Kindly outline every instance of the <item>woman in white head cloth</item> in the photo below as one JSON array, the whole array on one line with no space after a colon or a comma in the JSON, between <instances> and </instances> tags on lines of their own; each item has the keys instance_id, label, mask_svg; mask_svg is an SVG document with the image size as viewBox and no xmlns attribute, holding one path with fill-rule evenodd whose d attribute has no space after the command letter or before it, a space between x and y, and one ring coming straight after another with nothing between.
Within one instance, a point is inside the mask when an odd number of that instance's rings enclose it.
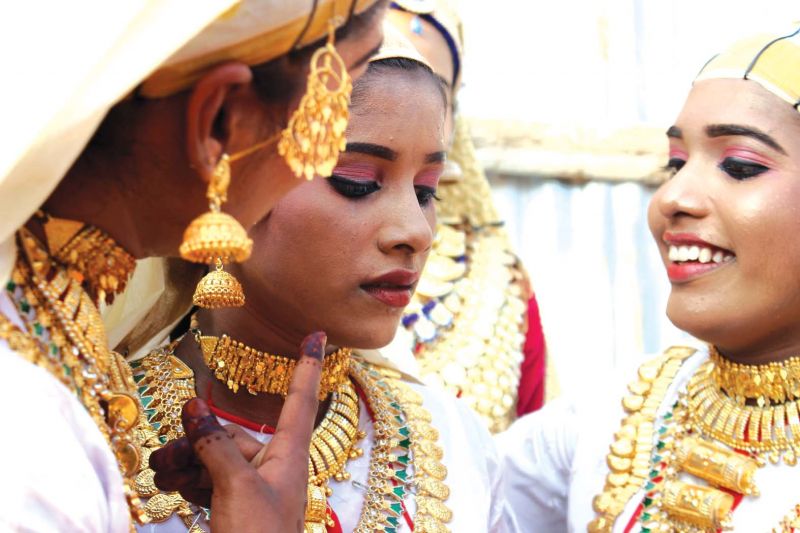
<instances>
[{"instance_id":1,"label":"woman in white head cloth","mask_svg":"<svg viewBox=\"0 0 800 533\"><path fill-rule=\"evenodd\" d=\"M800 196L800 30L796 23L789 31L745 38L710 60L698 76L674 125L667 130L671 176L656 192L650 204L648 220L672 285L666 313L674 324L704 342L695 347L673 347L622 378L630 383L617 394L598 380L597 389L584 391L585 401L571 405L559 403L520 420L497 439L506 459L507 493L520 531L654 532L659 531L715 532L720 530L793 532L800 530L800 489L797 464L800 451L800 251L798 205Z\"/></svg>"},{"instance_id":2,"label":"woman in white head cloth","mask_svg":"<svg viewBox=\"0 0 800 533\"><path fill-rule=\"evenodd\" d=\"M7 425L16 429L3 443L2 529L33 531L128 531L144 514L131 477L144 459L136 427L141 411L126 363L109 349L97 308L124 288L136 258L177 255L184 230L196 215L212 210L191 223L181 246L181 256L200 263L244 260L252 245L242 234L298 182L294 176L328 176L343 143L351 76L358 77L381 40L382 3L368 0L331 0L310 3L247 0L194 3L156 2L126 6L97 3L86 6L25 3L3 18L3 47L11 58L11 74L26 83L3 85L4 127L10 132L0 159L0 265L5 288L0 296L0 398L8 408ZM236 445L200 406L187 418L199 457L217 480L215 523L224 530L262 530L266 522L279 532L303 519L305 453L259 471L244 460ZM308 361L289 398L297 416L262 462L310 440L322 346L311 341L303 345ZM206 290L210 304L235 303L244 297L234 281L218 270L212 280L224 282L222 295Z\"/></svg>"}]
</instances>

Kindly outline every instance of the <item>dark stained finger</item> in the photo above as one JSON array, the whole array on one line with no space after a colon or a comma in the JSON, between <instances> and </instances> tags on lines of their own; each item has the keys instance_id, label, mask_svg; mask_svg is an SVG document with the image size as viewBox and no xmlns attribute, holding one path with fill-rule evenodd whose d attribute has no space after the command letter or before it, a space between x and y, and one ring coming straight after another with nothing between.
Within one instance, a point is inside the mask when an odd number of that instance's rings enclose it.
<instances>
[{"instance_id":1,"label":"dark stained finger","mask_svg":"<svg viewBox=\"0 0 800 533\"><path fill-rule=\"evenodd\" d=\"M207 508L210 508L211 505L212 491L205 489L190 489L189 488L178 491L181 496L186 500L197 505Z\"/></svg>"},{"instance_id":2,"label":"dark stained finger","mask_svg":"<svg viewBox=\"0 0 800 533\"><path fill-rule=\"evenodd\" d=\"M186 437L185 437L168 442L165 446L155 451L150 455L149 462L149 467L158 472L164 472L174 470L180 470L198 464L199 462L191 445Z\"/></svg>"},{"instance_id":3,"label":"dark stained finger","mask_svg":"<svg viewBox=\"0 0 800 533\"><path fill-rule=\"evenodd\" d=\"M172 492L188 488L196 488L211 489L211 480L205 469L200 467L192 467L181 470L165 471L156 472L154 479L155 485L161 490L165 492ZM204 487L201 483L201 479L207 483ZM204 477L203 472L206 472Z\"/></svg>"},{"instance_id":4,"label":"dark stained finger","mask_svg":"<svg viewBox=\"0 0 800 533\"><path fill-rule=\"evenodd\" d=\"M197 456L207 469L215 484L226 483L240 473L250 470L250 465L244 458L237 445L229 434L219 423L210 411L207 405L202 399L195 398L184 404L182 415L182 421L187 437Z\"/></svg>"},{"instance_id":5,"label":"dark stained finger","mask_svg":"<svg viewBox=\"0 0 800 533\"><path fill-rule=\"evenodd\" d=\"M318 407L318 397L321 375L321 370L327 338L324 332L315 332L305 338L301 346L300 357L295 368L287 397L276 427L276 432L260 462L256 465L263 477L268 476L272 479L280 479L284 481L304 485L307 477L308 452Z\"/></svg>"}]
</instances>

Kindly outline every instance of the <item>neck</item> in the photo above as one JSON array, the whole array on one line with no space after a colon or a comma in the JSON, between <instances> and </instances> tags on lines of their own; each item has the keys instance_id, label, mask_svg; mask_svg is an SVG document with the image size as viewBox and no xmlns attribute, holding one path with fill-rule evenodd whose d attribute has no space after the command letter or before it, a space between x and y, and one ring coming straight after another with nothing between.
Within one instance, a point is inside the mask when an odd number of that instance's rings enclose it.
<instances>
[{"instance_id":1,"label":"neck","mask_svg":"<svg viewBox=\"0 0 800 533\"><path fill-rule=\"evenodd\" d=\"M276 426L284 403L284 398L277 394L262 394L252 395L242 388L236 393L230 390L226 384L216 378L205 362L200 348L191 334L186 334L174 353L191 367L195 375L196 394L205 399L210 392L214 405L225 411L260 425ZM293 339L262 319L245 306L241 308L217 310L213 312L202 310L197 314L198 325L204 335L220 336L224 334L257 350L296 359L299 355L299 346L302 339ZM321 420L328 407L328 401L320 402L317 418L317 423Z\"/></svg>"},{"instance_id":2,"label":"neck","mask_svg":"<svg viewBox=\"0 0 800 533\"><path fill-rule=\"evenodd\" d=\"M794 338L783 338L779 335L772 335L769 343L761 343L757 346L749 346L742 348L734 348L717 344L716 348L721 356L730 361L742 365L763 365L771 363L780 363L788 360L793 357L800 355L800 343L796 342ZM787 337L793 337L795 332L793 332Z\"/></svg>"},{"instance_id":3,"label":"neck","mask_svg":"<svg viewBox=\"0 0 800 533\"><path fill-rule=\"evenodd\" d=\"M43 209L55 217L76 220L95 226L105 232L129 253L138 259L154 256L176 256L183 230L191 218L190 213L200 214L206 207L204 200L198 191L188 190L187 180L165 179L169 171L155 169L151 166L141 171L150 174L149 180L140 180L136 174L137 166L132 156L115 160L98 156L83 156L77 161L45 203Z\"/></svg>"}]
</instances>

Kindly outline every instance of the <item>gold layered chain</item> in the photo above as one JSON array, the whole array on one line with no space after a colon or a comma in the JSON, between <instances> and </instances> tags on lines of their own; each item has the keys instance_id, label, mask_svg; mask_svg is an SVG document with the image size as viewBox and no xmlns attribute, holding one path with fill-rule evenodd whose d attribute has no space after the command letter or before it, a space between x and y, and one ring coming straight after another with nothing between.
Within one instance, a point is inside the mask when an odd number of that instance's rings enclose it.
<instances>
[{"instance_id":1,"label":"gold layered chain","mask_svg":"<svg viewBox=\"0 0 800 533\"><path fill-rule=\"evenodd\" d=\"M123 488L134 520L143 523L146 519L141 503L133 487L133 477L139 468L141 457L141 445L134 430L140 419L141 409L129 369L123 358L108 348L102 319L90 296L82 286L82 277L69 274L65 267L54 261L43 246L29 230L22 228L17 235L20 253L10 282L6 288L26 326L27 332L20 331L3 316L0 334L23 357L47 370L74 392L92 418L117 459L123 479ZM112 241L104 241L106 246Z\"/></svg>"},{"instance_id":2,"label":"gold layered chain","mask_svg":"<svg viewBox=\"0 0 800 533\"><path fill-rule=\"evenodd\" d=\"M431 415L422 405L422 397L402 382L398 375L389 370L372 367L355 359L350 365L351 375L365 393L373 416L374 439L368 476L367 493L356 533L389 532L396 531L405 510L403 500L408 492L416 492L417 511L414 520L414 531L421 533L443 533L449 531L446 525L452 518L452 513L445 503L451 493L445 482L447 469L441 462L443 452L437 443L440 434L430 425ZM407 469L408 464L414 465L414 479L410 478Z\"/></svg>"}]
</instances>

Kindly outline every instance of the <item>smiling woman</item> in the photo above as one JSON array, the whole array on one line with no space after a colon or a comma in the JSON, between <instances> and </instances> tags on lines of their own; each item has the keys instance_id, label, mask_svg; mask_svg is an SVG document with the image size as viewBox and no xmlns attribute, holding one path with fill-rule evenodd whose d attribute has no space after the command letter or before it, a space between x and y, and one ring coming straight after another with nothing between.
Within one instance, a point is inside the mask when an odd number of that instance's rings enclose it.
<instances>
[{"instance_id":1,"label":"smiling woman","mask_svg":"<svg viewBox=\"0 0 800 533\"><path fill-rule=\"evenodd\" d=\"M345 147L329 179L303 183L287 194L249 233L257 245L250 261L230 268L249 290L246 304L241 308L197 312L190 333L134 364L143 401L150 406L153 428L163 439L180 437L184 429L171 421L165 390L174 390L180 404L197 395L207 399L213 413L249 442L269 442L277 422L293 416L285 399L290 376L303 367L296 348L308 331L325 330L329 349L322 366L317 423L310 448L306 531L445 531L495 530L500 519L496 488L500 480L490 437L476 417L454 399L405 380L399 373L368 362L366 349L383 347L393 338L405 306L410 301L433 241L436 190L444 165L444 125L446 101L441 83L409 43L387 34L385 46L370 62L365 73L354 85ZM156 482L164 492L178 490L207 506L209 492L201 477L160 471L156 460ZM168 513L160 513L156 531L185 531L188 525L208 526L201 510L177 498ZM152 486L153 469L140 474L157 504L171 497Z\"/></svg>"},{"instance_id":2,"label":"smiling woman","mask_svg":"<svg viewBox=\"0 0 800 533\"><path fill-rule=\"evenodd\" d=\"M602 396L592 395L591 404L551 408L520 421L498 440L505 455L513 512L518 523L536 523L548 531L588 529L592 532L615 531L800 531L800 491L796 482L800 445L800 238L800 219L796 211L800 196L800 85L800 29L777 35L762 35L746 39L710 61L698 77L675 124L668 129L670 179L653 195L648 220L672 285L667 311L671 322L708 344L696 347L673 347L641 366L630 382L621 407L604 402Z\"/></svg>"}]
</instances>

